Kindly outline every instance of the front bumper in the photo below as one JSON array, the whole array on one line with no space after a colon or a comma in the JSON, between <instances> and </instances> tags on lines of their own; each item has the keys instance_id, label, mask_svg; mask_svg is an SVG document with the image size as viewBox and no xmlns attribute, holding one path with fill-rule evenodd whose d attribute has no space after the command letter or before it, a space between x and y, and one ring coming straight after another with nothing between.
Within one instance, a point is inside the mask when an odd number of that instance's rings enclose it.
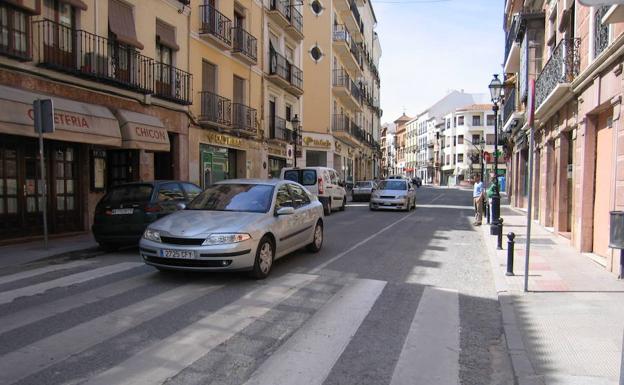
<instances>
[{"instance_id":1,"label":"front bumper","mask_svg":"<svg viewBox=\"0 0 624 385\"><path fill-rule=\"evenodd\" d=\"M257 247L257 240L251 239L240 243L212 246L201 246L169 244L152 241L142 238L139 243L139 252L144 262L149 265L161 268L178 270L205 271L230 271L251 270L254 264ZM193 251L196 256L193 258L169 258L165 257L163 250Z\"/></svg>"},{"instance_id":2,"label":"front bumper","mask_svg":"<svg viewBox=\"0 0 624 385\"><path fill-rule=\"evenodd\" d=\"M370 207L376 209L404 210L408 208L408 199L406 198L397 199L375 198L371 198L370 203Z\"/></svg>"}]
</instances>

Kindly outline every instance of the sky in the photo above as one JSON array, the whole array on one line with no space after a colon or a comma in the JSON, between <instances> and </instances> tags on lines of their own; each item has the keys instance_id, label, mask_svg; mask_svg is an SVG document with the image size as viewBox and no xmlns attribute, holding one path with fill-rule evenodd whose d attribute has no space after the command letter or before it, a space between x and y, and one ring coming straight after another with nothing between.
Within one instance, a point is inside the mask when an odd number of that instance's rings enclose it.
<instances>
[{"instance_id":1,"label":"sky","mask_svg":"<svg viewBox=\"0 0 624 385\"><path fill-rule=\"evenodd\" d=\"M382 55L380 63L382 122L391 122L400 116L405 109L406 114L413 117L454 89L477 93L489 93L488 86L494 73L502 73L502 64L504 52L503 12L504 0L371 0L378 21L377 30L382 48Z\"/></svg>"}]
</instances>

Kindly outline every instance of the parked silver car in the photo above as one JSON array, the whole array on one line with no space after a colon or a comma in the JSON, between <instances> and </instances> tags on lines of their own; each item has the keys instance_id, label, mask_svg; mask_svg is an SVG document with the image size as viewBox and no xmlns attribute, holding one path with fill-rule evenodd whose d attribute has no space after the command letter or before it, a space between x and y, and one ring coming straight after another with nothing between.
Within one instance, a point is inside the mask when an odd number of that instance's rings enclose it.
<instances>
[{"instance_id":1,"label":"parked silver car","mask_svg":"<svg viewBox=\"0 0 624 385\"><path fill-rule=\"evenodd\" d=\"M373 181L360 181L356 182L352 190L352 200L355 201L361 201L359 200L369 201L373 192L376 188L376 183Z\"/></svg>"},{"instance_id":2,"label":"parked silver car","mask_svg":"<svg viewBox=\"0 0 624 385\"><path fill-rule=\"evenodd\" d=\"M145 263L161 270L175 269L186 270L248 270L254 278L268 277L275 259L306 246L311 252L319 252L323 243L323 207L316 197L308 192L298 183L280 180L250 180L240 179L220 182L208 188L186 206L180 203L180 210L149 225L140 242L140 253Z\"/></svg>"},{"instance_id":3,"label":"parked silver car","mask_svg":"<svg viewBox=\"0 0 624 385\"><path fill-rule=\"evenodd\" d=\"M404 179L391 179L380 182L376 191L372 194L369 206L371 210L384 209L403 210L408 211L416 207L416 200L415 191L408 180Z\"/></svg>"}]
</instances>

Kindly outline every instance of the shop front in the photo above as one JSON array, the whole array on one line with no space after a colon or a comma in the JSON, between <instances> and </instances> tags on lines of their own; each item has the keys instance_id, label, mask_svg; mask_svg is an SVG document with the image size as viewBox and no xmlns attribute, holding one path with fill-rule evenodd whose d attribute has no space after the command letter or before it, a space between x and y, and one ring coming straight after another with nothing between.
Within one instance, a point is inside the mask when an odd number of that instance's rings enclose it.
<instances>
[{"instance_id":1,"label":"shop front","mask_svg":"<svg viewBox=\"0 0 624 385\"><path fill-rule=\"evenodd\" d=\"M334 160L332 148L333 144L333 138L329 135L311 133L307 133L303 136L304 160L304 164L309 167L329 167L334 168Z\"/></svg>"},{"instance_id":2,"label":"shop front","mask_svg":"<svg viewBox=\"0 0 624 385\"><path fill-rule=\"evenodd\" d=\"M267 173L269 178L280 178L282 168L287 167L287 161L288 153L286 144L280 143L269 143L267 150L268 154L268 158L267 165L268 169Z\"/></svg>"}]
</instances>

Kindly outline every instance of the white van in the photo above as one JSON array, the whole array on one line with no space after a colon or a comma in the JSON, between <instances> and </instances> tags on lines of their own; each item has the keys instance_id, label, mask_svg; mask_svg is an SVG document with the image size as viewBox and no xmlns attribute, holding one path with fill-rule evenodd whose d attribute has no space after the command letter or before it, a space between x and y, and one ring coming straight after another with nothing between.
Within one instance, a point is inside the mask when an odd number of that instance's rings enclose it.
<instances>
[{"instance_id":1,"label":"white van","mask_svg":"<svg viewBox=\"0 0 624 385\"><path fill-rule=\"evenodd\" d=\"M323 204L325 215L330 215L333 210L337 210L344 211L347 203L347 195L343 183L334 169L325 167L304 167L300 168L283 168L281 172L281 179L290 180L301 184L310 192L318 197L319 201Z\"/></svg>"}]
</instances>

